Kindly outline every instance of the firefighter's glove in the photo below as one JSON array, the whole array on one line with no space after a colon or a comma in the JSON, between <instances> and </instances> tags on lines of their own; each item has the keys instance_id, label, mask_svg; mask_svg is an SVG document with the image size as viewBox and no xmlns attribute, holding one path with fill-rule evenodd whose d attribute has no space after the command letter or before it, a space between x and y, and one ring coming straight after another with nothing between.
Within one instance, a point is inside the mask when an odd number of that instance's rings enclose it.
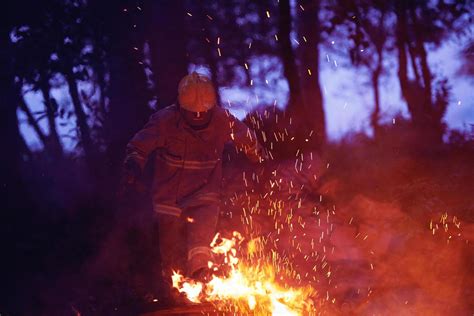
<instances>
[{"instance_id":1,"label":"firefighter's glove","mask_svg":"<svg viewBox=\"0 0 474 316\"><path fill-rule=\"evenodd\" d=\"M141 169L138 163L133 159L127 158L123 165L121 177L121 181L119 191L119 197L124 198L132 194L141 193L143 185L140 181L141 173Z\"/></svg>"}]
</instances>

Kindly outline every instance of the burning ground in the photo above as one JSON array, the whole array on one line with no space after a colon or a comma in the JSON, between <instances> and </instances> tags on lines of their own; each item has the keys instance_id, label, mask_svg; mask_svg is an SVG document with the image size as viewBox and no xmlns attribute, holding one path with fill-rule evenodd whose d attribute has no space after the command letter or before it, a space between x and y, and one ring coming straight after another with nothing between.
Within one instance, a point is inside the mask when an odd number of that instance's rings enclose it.
<instances>
[{"instance_id":1,"label":"burning ground","mask_svg":"<svg viewBox=\"0 0 474 316\"><path fill-rule=\"evenodd\" d=\"M309 306L316 315L467 315L474 311L473 249L474 235L474 202L471 191L474 178L472 163L474 155L471 149L447 146L425 156L393 142L374 143L363 139L354 139L349 142L327 147L322 157L315 152L303 151L291 157L271 159L262 165L252 165L239 156L225 162L225 187L219 231L224 238L232 238L233 231L240 231L243 239L238 255L242 262L261 263L260 267L271 267L271 271L260 269L272 276L275 286L281 291L303 291L294 302ZM130 204L134 212L120 213L110 224L110 230L86 259L61 271L51 270L44 282L38 279L30 280L33 300L29 311L35 310L37 315L73 314L90 315L138 315L144 296L160 281L152 278L159 268L154 227L146 200L139 199ZM250 308L252 300L249 295L233 301L243 308ZM256 303L263 298L254 294ZM296 311L304 314L303 309L297 306Z\"/></svg>"},{"instance_id":2,"label":"burning ground","mask_svg":"<svg viewBox=\"0 0 474 316\"><path fill-rule=\"evenodd\" d=\"M220 230L229 232L237 227L250 239L262 242L262 256L268 256L277 253L279 260L274 261L274 268L284 274L283 286L296 288L310 286L316 291L311 297L315 313L330 315L421 315L457 315L468 314L474 310L473 275L473 217L474 199L470 197L474 175L469 151L454 152L446 149L424 156L398 147L382 147L361 140L350 145L342 145L329 149L325 158L310 152L296 154L293 159L269 162L263 169L243 171L229 166L227 178L232 180L227 186L228 197L226 201Z\"/></svg>"},{"instance_id":3,"label":"burning ground","mask_svg":"<svg viewBox=\"0 0 474 316\"><path fill-rule=\"evenodd\" d=\"M370 143L332 147L324 158L313 152L300 152L292 159L269 162L256 170L253 166L243 169L232 165L243 165L240 160L227 165L227 192L219 231L230 236L237 229L247 238L245 257L239 257L247 264L233 265L230 273L217 277L207 284L201 284L197 292L183 287L197 284L181 275L176 287L196 302L212 302L217 309L239 311L243 314L271 315L464 315L473 310L473 239L474 227L472 215L474 201L469 197L474 178L466 152L439 151L434 158L396 150L394 155L390 155L387 148L381 148ZM261 273L256 282L270 281L289 293L300 291L288 301L278 300L287 310L280 312L272 306L272 290L263 291L264 295L255 295L255 288L247 284L248 279L255 279L255 269ZM271 268L271 278L264 273ZM265 262L261 266L254 262Z\"/></svg>"}]
</instances>

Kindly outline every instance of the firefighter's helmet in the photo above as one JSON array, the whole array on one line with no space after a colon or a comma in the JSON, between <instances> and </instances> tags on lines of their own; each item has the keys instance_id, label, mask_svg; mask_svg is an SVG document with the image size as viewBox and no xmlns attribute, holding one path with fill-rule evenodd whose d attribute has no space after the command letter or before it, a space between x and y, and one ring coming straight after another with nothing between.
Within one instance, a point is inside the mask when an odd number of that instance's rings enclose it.
<instances>
[{"instance_id":1,"label":"firefighter's helmet","mask_svg":"<svg viewBox=\"0 0 474 316\"><path fill-rule=\"evenodd\" d=\"M181 107L186 110L192 112L204 112L208 111L214 107L216 103L216 93L214 87L210 78L196 72L194 72L186 76L180 81L178 88L178 100Z\"/></svg>"}]
</instances>

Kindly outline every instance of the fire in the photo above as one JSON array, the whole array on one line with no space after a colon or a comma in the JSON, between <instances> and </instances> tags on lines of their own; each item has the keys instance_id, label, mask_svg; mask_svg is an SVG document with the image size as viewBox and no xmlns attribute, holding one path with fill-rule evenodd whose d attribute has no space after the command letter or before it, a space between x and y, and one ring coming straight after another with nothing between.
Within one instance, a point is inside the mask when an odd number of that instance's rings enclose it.
<instances>
[{"instance_id":1,"label":"fire","mask_svg":"<svg viewBox=\"0 0 474 316\"><path fill-rule=\"evenodd\" d=\"M216 254L216 260L220 259L220 262L209 262L209 267L213 272L210 280L205 283L187 278L175 271L172 277L173 285L179 292L184 293L188 300L195 303L210 302L214 304L217 309L241 313L251 313L255 315L306 315L311 314L313 306L310 297L315 292L310 288L289 288L279 285L276 281L277 277L273 266L263 260L248 262L237 257L237 246L241 244L243 239L240 233L234 231L232 239L223 238L217 233L211 244L212 251ZM254 243L250 242L248 247L255 247Z\"/></svg>"},{"instance_id":2,"label":"fire","mask_svg":"<svg viewBox=\"0 0 474 316\"><path fill-rule=\"evenodd\" d=\"M172 281L173 287L177 288L178 289L180 293L185 293L187 298L192 302L194 303L198 303L200 302L199 297L201 293L203 288L203 284L200 282L195 282L192 280L187 280L186 282L184 276L181 275L175 272L174 272L172 276Z\"/></svg>"}]
</instances>

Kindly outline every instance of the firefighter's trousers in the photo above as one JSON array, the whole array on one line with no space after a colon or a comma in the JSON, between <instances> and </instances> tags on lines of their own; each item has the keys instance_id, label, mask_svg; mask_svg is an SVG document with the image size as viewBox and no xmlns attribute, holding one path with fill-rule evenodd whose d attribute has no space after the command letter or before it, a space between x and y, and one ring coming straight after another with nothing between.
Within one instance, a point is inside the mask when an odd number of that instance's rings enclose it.
<instances>
[{"instance_id":1,"label":"firefighter's trousers","mask_svg":"<svg viewBox=\"0 0 474 316\"><path fill-rule=\"evenodd\" d=\"M165 281L170 282L171 280L172 271L179 271L189 276L201 269L208 266L208 261L212 259L212 253L210 247L210 243L215 235L219 211L219 204L206 201L200 201L198 200L185 206L182 213L179 217L167 214L158 213L159 233L159 240L162 269Z\"/></svg>"}]
</instances>

